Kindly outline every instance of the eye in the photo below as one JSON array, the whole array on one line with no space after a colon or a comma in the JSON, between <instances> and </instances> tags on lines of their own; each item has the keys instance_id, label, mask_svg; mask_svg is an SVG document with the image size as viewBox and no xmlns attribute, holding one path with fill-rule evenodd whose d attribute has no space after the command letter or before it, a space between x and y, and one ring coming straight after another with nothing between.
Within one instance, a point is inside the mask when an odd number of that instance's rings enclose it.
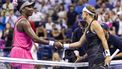
<instances>
[{"instance_id":1,"label":"eye","mask_svg":"<svg viewBox=\"0 0 122 69\"><path fill-rule=\"evenodd\" d=\"M30 5L29 7L28 5L28 8L32 8L34 7Z\"/></svg>"}]
</instances>

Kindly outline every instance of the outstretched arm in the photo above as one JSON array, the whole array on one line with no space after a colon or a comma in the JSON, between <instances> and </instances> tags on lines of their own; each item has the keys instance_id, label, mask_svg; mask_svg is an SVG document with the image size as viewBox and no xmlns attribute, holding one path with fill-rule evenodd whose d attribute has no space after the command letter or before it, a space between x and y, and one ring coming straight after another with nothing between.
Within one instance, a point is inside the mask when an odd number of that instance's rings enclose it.
<instances>
[{"instance_id":1,"label":"outstretched arm","mask_svg":"<svg viewBox=\"0 0 122 69\"><path fill-rule=\"evenodd\" d=\"M85 41L86 37L85 36L85 32L81 37L79 41L73 43L67 44L63 44L63 47L66 48L77 48L81 46L82 46L82 45Z\"/></svg>"},{"instance_id":2,"label":"outstretched arm","mask_svg":"<svg viewBox=\"0 0 122 69\"><path fill-rule=\"evenodd\" d=\"M116 58L122 57L122 52L118 53L115 57Z\"/></svg>"},{"instance_id":3,"label":"outstretched arm","mask_svg":"<svg viewBox=\"0 0 122 69\"><path fill-rule=\"evenodd\" d=\"M17 29L22 28L23 31L30 37L31 37L34 42L39 43L53 45L59 45L59 43L58 42L50 41L46 40L42 38L39 38L32 29L30 23L25 19L24 19L20 22L22 23L18 23L17 28Z\"/></svg>"},{"instance_id":4,"label":"outstretched arm","mask_svg":"<svg viewBox=\"0 0 122 69\"><path fill-rule=\"evenodd\" d=\"M22 27L25 33L30 37L31 37L34 42L38 43L49 44L49 41L42 39L44 38L39 38L36 34L32 29L30 24L27 20L23 20L22 22L21 20Z\"/></svg>"}]
</instances>

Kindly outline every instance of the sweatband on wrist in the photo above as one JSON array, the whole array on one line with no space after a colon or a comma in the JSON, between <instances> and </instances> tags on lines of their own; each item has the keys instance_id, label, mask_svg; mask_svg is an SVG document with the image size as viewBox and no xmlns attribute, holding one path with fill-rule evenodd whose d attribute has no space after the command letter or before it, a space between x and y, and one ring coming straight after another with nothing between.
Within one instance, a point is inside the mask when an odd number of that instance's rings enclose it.
<instances>
[{"instance_id":1,"label":"sweatband on wrist","mask_svg":"<svg viewBox=\"0 0 122 69\"><path fill-rule=\"evenodd\" d=\"M74 52L76 56L79 56L79 51L75 50Z\"/></svg>"},{"instance_id":2,"label":"sweatband on wrist","mask_svg":"<svg viewBox=\"0 0 122 69\"><path fill-rule=\"evenodd\" d=\"M105 50L105 54L106 58L108 56L110 56L110 51L109 50Z\"/></svg>"},{"instance_id":3,"label":"sweatband on wrist","mask_svg":"<svg viewBox=\"0 0 122 69\"><path fill-rule=\"evenodd\" d=\"M49 45L53 46L55 42L53 41L49 41Z\"/></svg>"},{"instance_id":4,"label":"sweatband on wrist","mask_svg":"<svg viewBox=\"0 0 122 69\"><path fill-rule=\"evenodd\" d=\"M63 46L66 50L67 49L69 48L69 44L63 44Z\"/></svg>"}]
</instances>

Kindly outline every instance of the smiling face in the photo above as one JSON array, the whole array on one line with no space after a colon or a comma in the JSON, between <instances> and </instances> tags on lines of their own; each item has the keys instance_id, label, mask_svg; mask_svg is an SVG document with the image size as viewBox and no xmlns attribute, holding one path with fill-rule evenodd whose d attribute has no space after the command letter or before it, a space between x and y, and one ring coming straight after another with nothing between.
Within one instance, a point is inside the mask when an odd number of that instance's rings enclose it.
<instances>
[{"instance_id":1,"label":"smiling face","mask_svg":"<svg viewBox=\"0 0 122 69\"><path fill-rule=\"evenodd\" d=\"M25 16L31 16L32 15L34 10L33 6L29 5L31 6L28 6L24 7L22 11L25 12L23 13L27 15Z\"/></svg>"}]
</instances>

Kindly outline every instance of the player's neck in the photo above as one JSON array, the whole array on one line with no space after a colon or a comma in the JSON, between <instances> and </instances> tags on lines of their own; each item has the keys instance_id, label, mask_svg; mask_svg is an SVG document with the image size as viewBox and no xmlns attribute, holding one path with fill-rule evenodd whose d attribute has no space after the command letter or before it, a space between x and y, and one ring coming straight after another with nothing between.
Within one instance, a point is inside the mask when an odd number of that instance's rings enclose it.
<instances>
[{"instance_id":1,"label":"player's neck","mask_svg":"<svg viewBox=\"0 0 122 69\"><path fill-rule=\"evenodd\" d=\"M27 20L28 18L28 16L24 14L21 15L26 18Z\"/></svg>"}]
</instances>

